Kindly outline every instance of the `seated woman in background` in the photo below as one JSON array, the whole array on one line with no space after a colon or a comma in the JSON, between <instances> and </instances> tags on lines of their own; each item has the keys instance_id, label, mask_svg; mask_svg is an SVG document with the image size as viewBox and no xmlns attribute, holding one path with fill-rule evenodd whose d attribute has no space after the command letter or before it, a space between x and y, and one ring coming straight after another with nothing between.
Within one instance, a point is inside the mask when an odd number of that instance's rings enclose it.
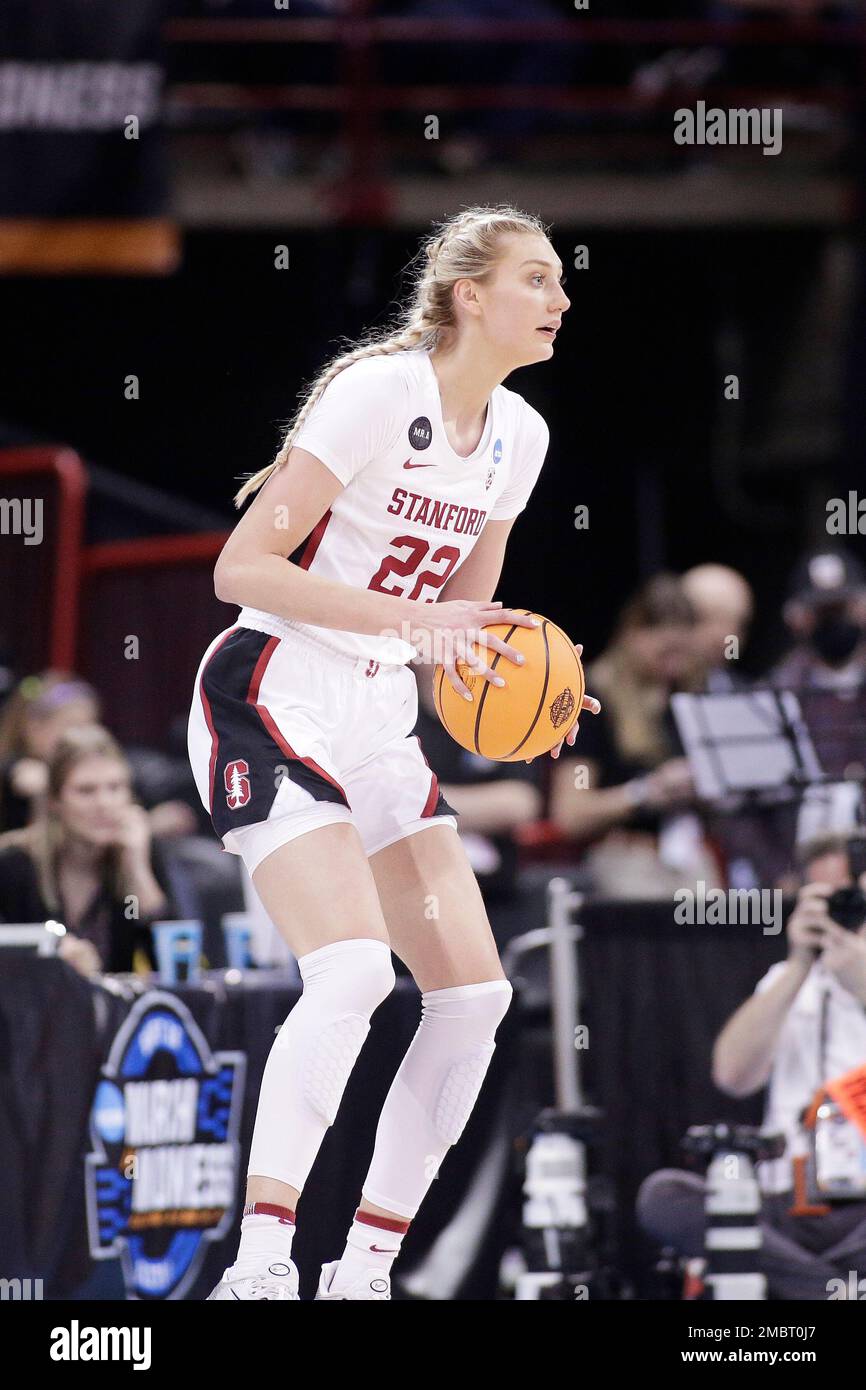
<instances>
[{"instance_id":1,"label":"seated woman in background","mask_svg":"<svg viewBox=\"0 0 866 1390\"><path fill-rule=\"evenodd\" d=\"M41 813L48 786L48 764L59 739L70 729L102 721L101 698L93 686L74 674L52 670L26 676L19 681L0 713L0 833L29 825ZM145 806L154 836L182 836L197 832L201 807L184 753L182 778L170 777L174 760L159 751L138 747L126 753L138 800ZM173 789L168 798L159 795L159 785ZM185 779L189 781L188 796L183 796ZM211 836L209 821L205 831ZM174 788L179 783L180 795Z\"/></svg>"},{"instance_id":2,"label":"seated woman in background","mask_svg":"<svg viewBox=\"0 0 866 1390\"><path fill-rule=\"evenodd\" d=\"M30 823L41 811L47 787L47 764L58 741L68 730L97 722L101 719L98 693L85 681L61 671L47 671L40 675L29 675L19 681L3 708L0 724L0 831L19 829Z\"/></svg>"},{"instance_id":3,"label":"seated woman in background","mask_svg":"<svg viewBox=\"0 0 866 1390\"><path fill-rule=\"evenodd\" d=\"M59 738L48 764L48 783L43 810L29 826L0 835L0 922L30 923L53 919L63 923L68 934L61 941L60 954L84 974L146 970L155 964L148 926L152 920L175 915L166 883L165 867L155 854L147 812L132 800L130 768L121 748L104 727L93 724L69 730Z\"/></svg>"},{"instance_id":4,"label":"seated woman in background","mask_svg":"<svg viewBox=\"0 0 866 1390\"><path fill-rule=\"evenodd\" d=\"M623 609L611 643L601 657L587 668L587 684L600 698L603 712L593 720L583 720L574 746L565 745L552 771L549 816L562 834L591 845L586 861L599 895L620 898L663 898L700 877L713 887L721 884L718 866L705 844L702 827L693 811L694 791L687 761L683 756L668 703L673 691L699 688L694 649L695 613L676 576L660 573L647 582Z\"/></svg>"}]
</instances>

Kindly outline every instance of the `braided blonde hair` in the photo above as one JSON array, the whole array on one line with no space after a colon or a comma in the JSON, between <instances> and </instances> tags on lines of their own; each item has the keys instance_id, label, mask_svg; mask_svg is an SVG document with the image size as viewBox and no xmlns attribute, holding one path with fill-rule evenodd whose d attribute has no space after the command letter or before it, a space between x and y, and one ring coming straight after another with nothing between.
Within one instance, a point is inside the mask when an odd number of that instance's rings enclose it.
<instances>
[{"instance_id":1,"label":"braided blonde hair","mask_svg":"<svg viewBox=\"0 0 866 1390\"><path fill-rule=\"evenodd\" d=\"M505 204L469 208L436 225L410 264L415 271L412 295L396 324L382 336L365 339L331 361L309 387L301 405L288 426L280 448L273 462L249 477L234 497L236 509L287 461L299 429L332 380L353 363L378 355L388 355L422 347L431 352L456 326L452 289L457 280L469 278L482 282L492 274L496 264L500 238L507 233L537 233L548 237L549 229L538 218Z\"/></svg>"}]
</instances>

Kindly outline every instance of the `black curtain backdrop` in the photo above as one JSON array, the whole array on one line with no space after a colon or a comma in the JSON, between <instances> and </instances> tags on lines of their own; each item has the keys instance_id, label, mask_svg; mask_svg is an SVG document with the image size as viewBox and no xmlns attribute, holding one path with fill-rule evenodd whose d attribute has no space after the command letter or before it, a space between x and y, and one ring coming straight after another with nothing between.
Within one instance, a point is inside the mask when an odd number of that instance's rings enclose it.
<instances>
[{"instance_id":1,"label":"black curtain backdrop","mask_svg":"<svg viewBox=\"0 0 866 1390\"><path fill-rule=\"evenodd\" d=\"M734 413L745 442L759 439L780 370L791 312L812 285L827 233L819 230L662 231L583 231L578 223L553 229L572 303L552 361L516 372L506 382L542 411L551 426L551 448L538 487L510 542L500 597L549 614L594 656L609 638L616 613L642 577L661 565L679 569L712 558L740 567L758 590L758 614L744 668L762 671L784 643L777 613L788 573L806 536L823 523L822 498L839 494L833 470L842 460L776 461L736 483L747 501L780 508L776 530L734 498L729 479L713 477L712 442ZM0 419L43 438L68 442L95 463L205 505L232 525L237 516L230 501L241 477L268 462L303 387L347 339L387 326L405 286L399 273L415 251L422 230L277 229L253 233L190 232L179 273L156 281L81 279L0 281L0 304L8 353L0 388ZM740 371L740 401L723 401L725 372ZM574 247L590 247L590 269L573 269ZM575 506L589 506L589 530L574 529ZM289 269L274 270L275 247L289 247ZM138 376L139 399L124 399L128 375ZM735 362L724 345L742 343ZM866 555L863 536L848 542Z\"/></svg>"}]
</instances>

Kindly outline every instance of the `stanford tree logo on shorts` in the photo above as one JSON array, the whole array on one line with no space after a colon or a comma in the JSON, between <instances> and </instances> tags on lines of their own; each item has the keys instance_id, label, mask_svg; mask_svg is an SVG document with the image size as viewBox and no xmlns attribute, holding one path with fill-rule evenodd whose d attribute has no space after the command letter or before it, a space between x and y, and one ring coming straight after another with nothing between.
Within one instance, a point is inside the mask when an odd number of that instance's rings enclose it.
<instances>
[{"instance_id":1,"label":"stanford tree logo on shorts","mask_svg":"<svg viewBox=\"0 0 866 1390\"><path fill-rule=\"evenodd\" d=\"M248 804L251 798L251 790L249 778L249 764L244 760L235 760L227 764L224 775L227 805L233 810L240 809Z\"/></svg>"}]
</instances>

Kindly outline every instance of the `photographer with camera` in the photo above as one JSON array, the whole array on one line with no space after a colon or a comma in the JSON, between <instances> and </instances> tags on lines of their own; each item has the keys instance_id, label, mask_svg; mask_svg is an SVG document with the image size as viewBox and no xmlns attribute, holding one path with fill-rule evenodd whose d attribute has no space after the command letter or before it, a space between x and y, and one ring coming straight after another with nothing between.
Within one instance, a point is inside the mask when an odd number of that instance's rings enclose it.
<instances>
[{"instance_id":1,"label":"photographer with camera","mask_svg":"<svg viewBox=\"0 0 866 1390\"><path fill-rule=\"evenodd\" d=\"M809 1134L803 1116L825 1083L866 1062L866 840L826 835L805 844L799 856L804 881L787 925L788 957L772 966L719 1033L713 1053L713 1081L725 1093L742 1098L768 1086L763 1131L785 1135L785 1155L757 1166L763 1196L759 1266L766 1275L769 1297L788 1300L824 1299L855 1271L859 1279L866 1273L866 1139L848 1125L845 1146L852 1163L847 1200L830 1203L813 1191L806 1201L796 1174L809 1162ZM638 1217L648 1234L686 1257L701 1257L704 1243L704 1180L695 1173L670 1169L651 1174L638 1195Z\"/></svg>"}]
</instances>

